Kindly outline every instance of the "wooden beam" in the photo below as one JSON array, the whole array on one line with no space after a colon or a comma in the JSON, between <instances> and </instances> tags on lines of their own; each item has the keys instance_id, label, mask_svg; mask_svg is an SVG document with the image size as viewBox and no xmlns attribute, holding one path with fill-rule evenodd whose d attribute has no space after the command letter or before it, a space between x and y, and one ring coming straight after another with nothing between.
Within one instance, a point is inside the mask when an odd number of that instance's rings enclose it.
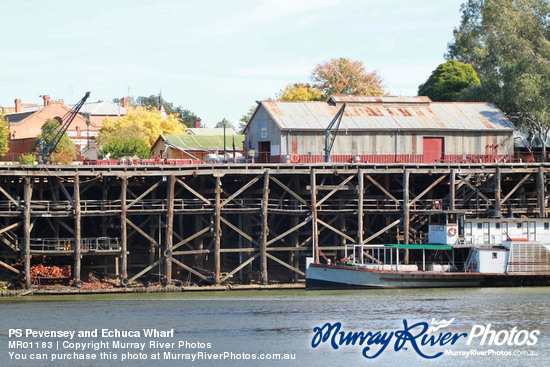
<instances>
[{"instance_id":1,"label":"wooden beam","mask_svg":"<svg viewBox=\"0 0 550 367\"><path fill-rule=\"evenodd\" d=\"M215 284L220 284L220 256L221 234L221 195L221 187L222 183L221 181L221 177L216 177L215 192L215 202L214 225L214 234L215 238L214 245L214 258L215 280Z\"/></svg>"},{"instance_id":2,"label":"wooden beam","mask_svg":"<svg viewBox=\"0 0 550 367\"><path fill-rule=\"evenodd\" d=\"M305 273L294 267L281 260L274 256L268 253L267 252L267 257L278 263L287 268L297 273L302 276L305 276Z\"/></svg>"},{"instance_id":3,"label":"wooden beam","mask_svg":"<svg viewBox=\"0 0 550 367\"><path fill-rule=\"evenodd\" d=\"M61 187L62 190L64 194L69 201L72 207L74 208L75 206L74 200L73 199L69 194L67 190L63 184L62 184L60 179L58 177L57 183L58 181L58 186Z\"/></svg>"},{"instance_id":4,"label":"wooden beam","mask_svg":"<svg viewBox=\"0 0 550 367\"><path fill-rule=\"evenodd\" d=\"M73 184L75 216L74 218L75 234L74 257L74 272L73 277L75 284L79 288L81 280L81 257L82 259L81 250L81 212L80 189L80 180L79 175L77 172L74 177L74 184Z\"/></svg>"},{"instance_id":5,"label":"wooden beam","mask_svg":"<svg viewBox=\"0 0 550 367\"><path fill-rule=\"evenodd\" d=\"M263 176L260 175L255 177L250 181L222 202L220 207L222 208L228 203L255 183Z\"/></svg>"},{"instance_id":6,"label":"wooden beam","mask_svg":"<svg viewBox=\"0 0 550 367\"><path fill-rule=\"evenodd\" d=\"M255 240L249 235L243 231L238 228L237 226L233 225L230 221L223 217L220 217L221 221L223 222L232 229L244 238L253 243L257 245L259 245L259 241Z\"/></svg>"},{"instance_id":7,"label":"wooden beam","mask_svg":"<svg viewBox=\"0 0 550 367\"><path fill-rule=\"evenodd\" d=\"M130 219L126 218L125 221L128 224L135 230L149 241L154 244L158 247L160 247L160 245L156 240L151 237L144 231L139 227L133 223Z\"/></svg>"},{"instance_id":8,"label":"wooden beam","mask_svg":"<svg viewBox=\"0 0 550 367\"><path fill-rule=\"evenodd\" d=\"M363 226L364 228L364 193L365 189L364 184L364 173L362 169L359 169L358 176L358 202L357 225L357 236L356 243L362 243L363 241L364 231Z\"/></svg>"},{"instance_id":9,"label":"wooden beam","mask_svg":"<svg viewBox=\"0 0 550 367\"><path fill-rule=\"evenodd\" d=\"M317 208L316 197L317 190L316 177L316 172L314 168L311 168L310 171L311 205L312 215L313 216L312 221L312 241L313 255L314 263L319 263L318 238Z\"/></svg>"},{"instance_id":10,"label":"wooden beam","mask_svg":"<svg viewBox=\"0 0 550 367\"><path fill-rule=\"evenodd\" d=\"M5 190L0 185L0 192L6 196L17 208L21 208L21 204L17 201Z\"/></svg>"},{"instance_id":11,"label":"wooden beam","mask_svg":"<svg viewBox=\"0 0 550 367\"><path fill-rule=\"evenodd\" d=\"M209 279L205 276L197 271L186 265L174 258L172 258L171 261L175 263L177 265L193 274L202 279L210 283L212 283L212 280Z\"/></svg>"},{"instance_id":12,"label":"wooden beam","mask_svg":"<svg viewBox=\"0 0 550 367\"><path fill-rule=\"evenodd\" d=\"M420 199L424 196L433 188L443 180L447 175L446 174L441 176L431 184L423 191L417 196L408 204L410 206L409 207L413 205Z\"/></svg>"},{"instance_id":13,"label":"wooden beam","mask_svg":"<svg viewBox=\"0 0 550 367\"><path fill-rule=\"evenodd\" d=\"M291 228L283 233L272 239L267 242L266 246L268 246L283 238L299 229L307 224L307 222L303 221L297 225Z\"/></svg>"},{"instance_id":14,"label":"wooden beam","mask_svg":"<svg viewBox=\"0 0 550 367\"><path fill-rule=\"evenodd\" d=\"M31 257L30 249L31 223L31 212L32 190L32 185L30 177L25 177L24 182L25 182L24 191L24 204L25 202L23 213L24 218L23 222L24 226L23 230L24 236L24 241L23 245L22 252L24 259L25 285L28 290L31 286L30 265Z\"/></svg>"},{"instance_id":15,"label":"wooden beam","mask_svg":"<svg viewBox=\"0 0 550 367\"><path fill-rule=\"evenodd\" d=\"M210 231L213 228L210 226L208 226L190 236L183 240L172 246L172 250L174 250L200 236L205 233Z\"/></svg>"},{"instance_id":16,"label":"wooden beam","mask_svg":"<svg viewBox=\"0 0 550 367\"><path fill-rule=\"evenodd\" d=\"M222 283L240 270L246 266L254 260L260 256L260 253L257 253L245 261L236 268L231 271L231 272L227 274L221 279L220 279L219 283Z\"/></svg>"},{"instance_id":17,"label":"wooden beam","mask_svg":"<svg viewBox=\"0 0 550 367\"><path fill-rule=\"evenodd\" d=\"M191 255L204 254L208 254L212 252L211 250L207 249L199 249L195 250L191 250L177 251L173 251L172 255L174 256Z\"/></svg>"},{"instance_id":18,"label":"wooden beam","mask_svg":"<svg viewBox=\"0 0 550 367\"><path fill-rule=\"evenodd\" d=\"M456 170L453 168L450 173L450 177L449 198L449 209L452 211L456 210Z\"/></svg>"},{"instance_id":19,"label":"wooden beam","mask_svg":"<svg viewBox=\"0 0 550 367\"><path fill-rule=\"evenodd\" d=\"M176 179L177 184L178 183L189 191L198 198L205 202L206 204L211 205L212 205L212 202L204 197L195 190L188 185L180 179Z\"/></svg>"},{"instance_id":20,"label":"wooden beam","mask_svg":"<svg viewBox=\"0 0 550 367\"><path fill-rule=\"evenodd\" d=\"M18 274L22 273L18 270L14 268L6 263L2 261L0 261L0 265L13 272L17 274Z\"/></svg>"},{"instance_id":21,"label":"wooden beam","mask_svg":"<svg viewBox=\"0 0 550 367\"><path fill-rule=\"evenodd\" d=\"M161 257L156 261L145 268L137 274L133 276L133 277L129 279L129 283L131 283L135 281L137 279L151 270L158 265L163 261L163 258Z\"/></svg>"},{"instance_id":22,"label":"wooden beam","mask_svg":"<svg viewBox=\"0 0 550 367\"><path fill-rule=\"evenodd\" d=\"M409 239L410 216L409 192L410 180L410 171L407 169L405 169L403 175L403 225L404 243L409 245L410 237Z\"/></svg>"},{"instance_id":23,"label":"wooden beam","mask_svg":"<svg viewBox=\"0 0 550 367\"><path fill-rule=\"evenodd\" d=\"M369 242L377 237L384 232L399 224L403 219L401 218L391 223L382 229L372 235L366 239L360 244L365 244Z\"/></svg>"},{"instance_id":24,"label":"wooden beam","mask_svg":"<svg viewBox=\"0 0 550 367\"><path fill-rule=\"evenodd\" d=\"M303 204L306 205L308 205L306 200L301 197L291 189L284 184L275 177L271 177L270 179L282 188L292 196Z\"/></svg>"},{"instance_id":25,"label":"wooden beam","mask_svg":"<svg viewBox=\"0 0 550 367\"><path fill-rule=\"evenodd\" d=\"M121 279L127 279L128 276L127 271L127 207L127 199L128 177L126 176L122 177L121 190L121 256L120 271ZM136 279L135 277L132 279Z\"/></svg>"},{"instance_id":26,"label":"wooden beam","mask_svg":"<svg viewBox=\"0 0 550 367\"><path fill-rule=\"evenodd\" d=\"M18 222L16 223L15 223L6 227L0 229L0 234L1 234L7 231L18 228L20 226L24 223L22 222Z\"/></svg>"},{"instance_id":27,"label":"wooden beam","mask_svg":"<svg viewBox=\"0 0 550 367\"><path fill-rule=\"evenodd\" d=\"M468 181L463 181L464 183L465 184L474 191L488 203L488 204L493 205L494 205L493 201L491 200L481 192L478 188L474 186Z\"/></svg>"},{"instance_id":28,"label":"wooden beam","mask_svg":"<svg viewBox=\"0 0 550 367\"><path fill-rule=\"evenodd\" d=\"M494 179L494 183L495 201L494 208L495 206L494 217L499 218L501 217L501 175L500 168L498 166L495 168Z\"/></svg>"},{"instance_id":29,"label":"wooden beam","mask_svg":"<svg viewBox=\"0 0 550 367\"><path fill-rule=\"evenodd\" d=\"M369 175L365 173L365 177L377 187L387 196L397 204L399 205L399 201L387 190Z\"/></svg>"},{"instance_id":30,"label":"wooden beam","mask_svg":"<svg viewBox=\"0 0 550 367\"><path fill-rule=\"evenodd\" d=\"M339 190L356 176L354 175L352 175L348 177L341 183L335 188L326 195L320 200L316 203L317 208L318 207L324 202L328 199L335 193Z\"/></svg>"},{"instance_id":31,"label":"wooden beam","mask_svg":"<svg viewBox=\"0 0 550 367\"><path fill-rule=\"evenodd\" d=\"M267 249L268 223L268 218L269 184L269 170L265 170L264 175L263 194L261 208L261 229L260 252L260 283L264 285L268 284L267 256Z\"/></svg>"},{"instance_id":32,"label":"wooden beam","mask_svg":"<svg viewBox=\"0 0 550 367\"><path fill-rule=\"evenodd\" d=\"M158 187L162 182L162 180L161 180L155 184L148 189L134 200L127 204L127 209L131 208L131 207L137 203L143 198Z\"/></svg>"},{"instance_id":33,"label":"wooden beam","mask_svg":"<svg viewBox=\"0 0 550 367\"><path fill-rule=\"evenodd\" d=\"M537 180L538 192L539 217L543 218L546 217L546 213L545 186L545 178L544 171L542 166L541 164L538 168Z\"/></svg>"},{"instance_id":34,"label":"wooden beam","mask_svg":"<svg viewBox=\"0 0 550 367\"><path fill-rule=\"evenodd\" d=\"M354 239L346 234L342 232L336 228L321 220L322 219L317 219L318 223L319 223L324 226L336 233L342 237L352 242L354 242Z\"/></svg>"},{"instance_id":35,"label":"wooden beam","mask_svg":"<svg viewBox=\"0 0 550 367\"><path fill-rule=\"evenodd\" d=\"M166 229L163 255L165 256L165 261L164 265L167 284L171 284L172 280L172 261L171 263L172 255L171 255L173 244L173 234L174 212L174 199L175 181L175 177L173 174L168 177L167 200L166 227ZM165 255L169 254L169 256Z\"/></svg>"},{"instance_id":36,"label":"wooden beam","mask_svg":"<svg viewBox=\"0 0 550 367\"><path fill-rule=\"evenodd\" d=\"M533 174L529 173L528 173L521 179L507 195L501 200L501 204L503 204L516 192L518 188L522 186L529 177Z\"/></svg>"}]
</instances>

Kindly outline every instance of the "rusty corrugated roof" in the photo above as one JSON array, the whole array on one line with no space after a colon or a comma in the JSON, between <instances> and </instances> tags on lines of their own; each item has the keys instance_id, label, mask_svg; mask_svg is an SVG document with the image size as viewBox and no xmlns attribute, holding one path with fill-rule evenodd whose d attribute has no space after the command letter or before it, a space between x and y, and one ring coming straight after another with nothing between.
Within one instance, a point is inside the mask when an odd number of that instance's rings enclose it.
<instances>
[{"instance_id":1,"label":"rusty corrugated roof","mask_svg":"<svg viewBox=\"0 0 550 367\"><path fill-rule=\"evenodd\" d=\"M384 99L389 97L370 97L352 96L356 98L363 98L368 101L363 106L360 101L347 106L339 128L351 130L393 130L397 129L410 130L468 130L473 131L496 130L513 130L514 126L494 104L488 103L426 103L422 102L413 106L389 105L382 101L374 105L370 98ZM272 117L281 130L324 130L329 124L340 108L325 102L305 102L263 101L262 105ZM404 101L408 98L414 99L423 97L400 97Z\"/></svg>"},{"instance_id":2,"label":"rusty corrugated roof","mask_svg":"<svg viewBox=\"0 0 550 367\"><path fill-rule=\"evenodd\" d=\"M368 96L346 95L334 95L330 97L329 101L332 101L336 103L362 103L403 104L427 104L431 103L430 97L424 96Z\"/></svg>"}]
</instances>

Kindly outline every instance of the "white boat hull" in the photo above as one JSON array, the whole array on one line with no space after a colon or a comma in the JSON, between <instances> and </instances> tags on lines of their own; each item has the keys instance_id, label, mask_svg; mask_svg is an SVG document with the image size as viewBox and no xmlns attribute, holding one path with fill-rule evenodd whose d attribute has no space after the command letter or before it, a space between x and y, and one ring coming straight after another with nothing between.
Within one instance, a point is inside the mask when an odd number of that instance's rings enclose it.
<instances>
[{"instance_id":1,"label":"white boat hull","mask_svg":"<svg viewBox=\"0 0 550 367\"><path fill-rule=\"evenodd\" d=\"M329 288L429 288L452 287L472 287L481 286L486 279L486 275L477 273L422 272L418 271L394 271L365 269L353 267L337 266L315 264L311 264L306 271L306 288L310 289Z\"/></svg>"}]
</instances>

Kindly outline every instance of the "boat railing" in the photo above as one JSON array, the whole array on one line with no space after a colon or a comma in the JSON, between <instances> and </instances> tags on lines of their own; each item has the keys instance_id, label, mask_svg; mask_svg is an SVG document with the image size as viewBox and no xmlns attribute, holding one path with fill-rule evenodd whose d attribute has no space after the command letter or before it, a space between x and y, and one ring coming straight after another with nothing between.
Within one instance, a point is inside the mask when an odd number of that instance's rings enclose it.
<instances>
[{"instance_id":1,"label":"boat railing","mask_svg":"<svg viewBox=\"0 0 550 367\"><path fill-rule=\"evenodd\" d=\"M352 245L345 245L345 258L351 258L352 256L354 261L357 266L377 269L382 270L399 270L400 264L399 253L399 249L396 247L381 245L361 245L356 244Z\"/></svg>"}]
</instances>

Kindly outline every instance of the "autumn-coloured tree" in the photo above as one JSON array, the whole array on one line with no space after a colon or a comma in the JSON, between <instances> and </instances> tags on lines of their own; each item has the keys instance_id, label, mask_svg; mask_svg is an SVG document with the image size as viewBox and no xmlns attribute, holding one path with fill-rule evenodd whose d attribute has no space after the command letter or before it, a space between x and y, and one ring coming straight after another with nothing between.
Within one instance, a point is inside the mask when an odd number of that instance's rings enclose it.
<instances>
[{"instance_id":1,"label":"autumn-coloured tree","mask_svg":"<svg viewBox=\"0 0 550 367\"><path fill-rule=\"evenodd\" d=\"M326 97L320 89L308 83L295 83L287 85L284 89L280 91L277 97L277 100L284 101L317 101L326 100Z\"/></svg>"},{"instance_id":2,"label":"autumn-coloured tree","mask_svg":"<svg viewBox=\"0 0 550 367\"><path fill-rule=\"evenodd\" d=\"M158 137L162 134L184 134L185 128L174 115L169 115L164 118L160 111L139 106L135 108L128 107L126 115L116 120L108 119L104 120L103 126L100 130L98 139L101 147L136 147L135 139L138 139L146 143L149 148L151 147ZM121 152L114 152L104 151L104 153L117 154ZM125 140L128 144L123 143Z\"/></svg>"},{"instance_id":3,"label":"autumn-coloured tree","mask_svg":"<svg viewBox=\"0 0 550 367\"><path fill-rule=\"evenodd\" d=\"M335 94L354 95L368 95L373 96L386 94L383 84L382 77L375 71L367 72L362 61L353 61L346 58L336 58L317 65L314 69L311 76L317 88L319 88L327 98Z\"/></svg>"},{"instance_id":4,"label":"autumn-coloured tree","mask_svg":"<svg viewBox=\"0 0 550 367\"><path fill-rule=\"evenodd\" d=\"M0 112L0 156L5 154L8 150L9 146L9 124L3 113L4 112Z\"/></svg>"}]
</instances>

